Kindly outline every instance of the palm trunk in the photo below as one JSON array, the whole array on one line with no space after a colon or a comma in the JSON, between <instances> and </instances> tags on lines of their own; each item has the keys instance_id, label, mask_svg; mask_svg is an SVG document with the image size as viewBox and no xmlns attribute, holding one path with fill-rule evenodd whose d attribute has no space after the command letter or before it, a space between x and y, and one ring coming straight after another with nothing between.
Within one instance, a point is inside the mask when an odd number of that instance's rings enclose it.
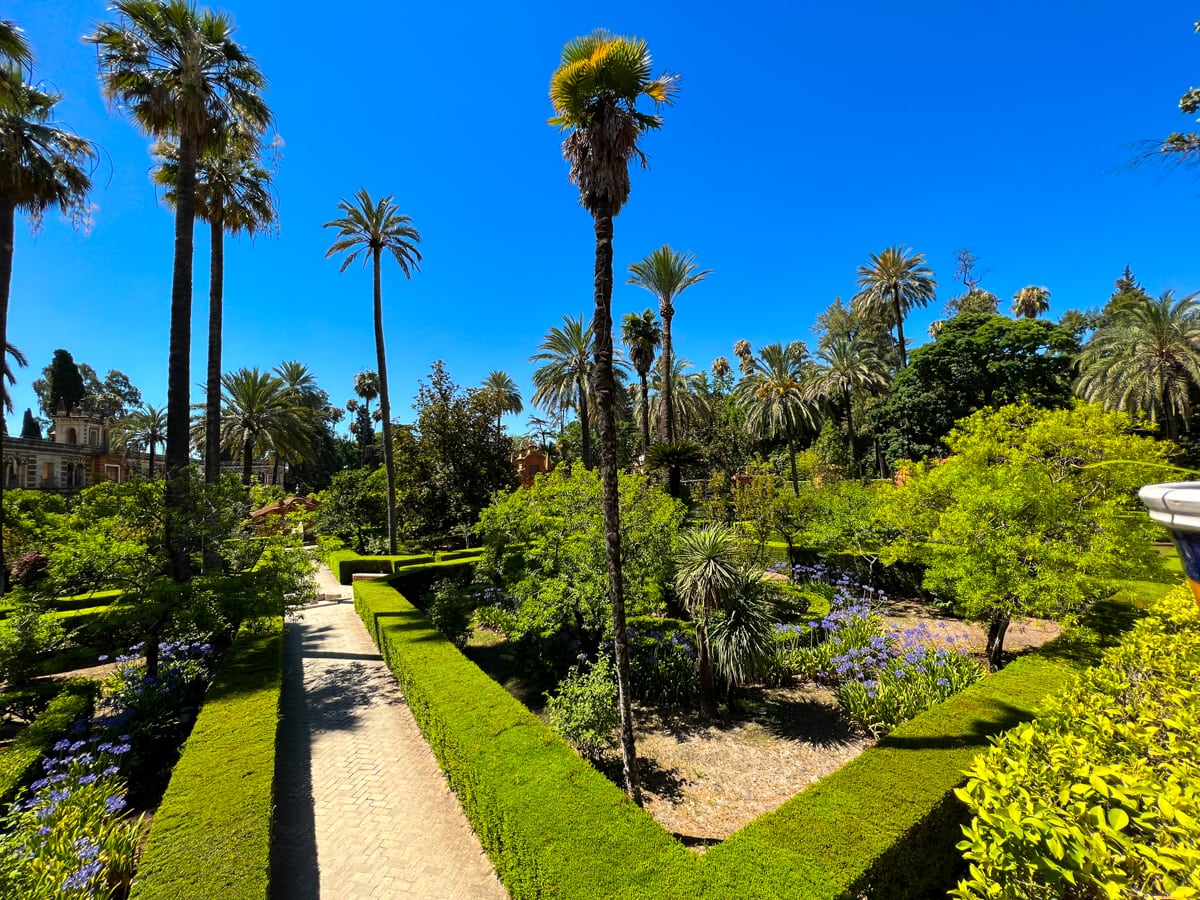
<instances>
[{"instance_id":1,"label":"palm trunk","mask_svg":"<svg viewBox=\"0 0 1200 900\"><path fill-rule=\"evenodd\" d=\"M1003 663L1003 645L1007 629L1010 623L1011 617L1007 611L997 611L990 622L987 638L986 653L990 669L994 671L999 669Z\"/></svg>"},{"instance_id":2,"label":"palm trunk","mask_svg":"<svg viewBox=\"0 0 1200 900\"><path fill-rule=\"evenodd\" d=\"M611 605L620 715L620 738L625 786L628 795L637 805L642 806L631 706L629 664L622 576L616 430L616 386L614 378L611 310L613 249L612 245L613 227L611 211L607 208L593 210L596 244L594 278L594 333L595 387L600 440L600 467L603 496L603 511L606 539L605 550Z\"/></svg>"},{"instance_id":3,"label":"palm trunk","mask_svg":"<svg viewBox=\"0 0 1200 900\"><path fill-rule=\"evenodd\" d=\"M189 408L192 289L197 139L185 129L179 143L169 343L166 447L165 451L166 481L164 497L165 513L165 541L171 576L175 582L184 582L190 578L188 535L183 533L182 515L187 487L184 482L189 454Z\"/></svg>"},{"instance_id":4,"label":"palm trunk","mask_svg":"<svg viewBox=\"0 0 1200 900\"><path fill-rule=\"evenodd\" d=\"M662 333L662 353L660 358L662 381L662 395L664 412L663 433L665 442L670 443L675 441L675 431L672 376L673 352L671 334L671 323L673 316L673 308L669 302L661 301L660 306L660 315L663 324Z\"/></svg>"},{"instance_id":5,"label":"palm trunk","mask_svg":"<svg viewBox=\"0 0 1200 900\"><path fill-rule=\"evenodd\" d=\"M649 428L648 387L648 383L647 372L639 370L639 375L641 384L642 398L641 419L642 449L643 455L646 454L650 445Z\"/></svg>"},{"instance_id":6,"label":"palm trunk","mask_svg":"<svg viewBox=\"0 0 1200 900\"><path fill-rule=\"evenodd\" d=\"M581 385L579 400L579 414L582 436L582 460L585 468L590 469L594 467L593 455L591 445L591 439L589 407L585 390Z\"/></svg>"},{"instance_id":7,"label":"palm trunk","mask_svg":"<svg viewBox=\"0 0 1200 900\"><path fill-rule=\"evenodd\" d=\"M280 456L277 451L274 455L272 474L272 485L278 485L278 479L280 467Z\"/></svg>"},{"instance_id":8,"label":"palm trunk","mask_svg":"<svg viewBox=\"0 0 1200 900\"><path fill-rule=\"evenodd\" d=\"M249 487L251 483L252 473L253 451L255 440L247 436L247 440L244 442L243 451L243 466L242 481L243 485Z\"/></svg>"},{"instance_id":9,"label":"palm trunk","mask_svg":"<svg viewBox=\"0 0 1200 900\"><path fill-rule=\"evenodd\" d=\"M717 705L715 679L713 662L707 634L707 613L701 613L696 624L697 658L699 671L701 712L704 716L711 719L716 717L718 712Z\"/></svg>"},{"instance_id":10,"label":"palm trunk","mask_svg":"<svg viewBox=\"0 0 1200 900\"><path fill-rule=\"evenodd\" d=\"M377 248L373 250L374 286L374 314L375 336L379 382L379 396L382 421L384 461L387 481L388 555L395 555L397 551L397 527L393 449L391 437L390 407L386 365L382 310L381 285L381 251Z\"/></svg>"},{"instance_id":11,"label":"palm trunk","mask_svg":"<svg viewBox=\"0 0 1200 900\"><path fill-rule=\"evenodd\" d=\"M856 449L856 437L853 424L852 411L853 394L848 386L844 392L844 396L846 407L846 421L849 446L852 466L855 475L857 473L858 460Z\"/></svg>"},{"instance_id":12,"label":"palm trunk","mask_svg":"<svg viewBox=\"0 0 1200 900\"><path fill-rule=\"evenodd\" d=\"M900 363L900 369L906 368L907 364L903 326L903 317L898 288L893 295L896 318L897 337L899 345Z\"/></svg>"},{"instance_id":13,"label":"palm trunk","mask_svg":"<svg viewBox=\"0 0 1200 900\"><path fill-rule=\"evenodd\" d=\"M224 232L223 211L219 205L214 211L210 228L211 239L207 374L206 379L204 472L205 484L213 484L219 479L220 462L221 364L223 316L223 240Z\"/></svg>"},{"instance_id":14,"label":"palm trunk","mask_svg":"<svg viewBox=\"0 0 1200 900\"><path fill-rule=\"evenodd\" d=\"M795 460L794 441L790 427L787 432L787 444L789 459L791 478L795 496L799 496L798 479L798 473Z\"/></svg>"},{"instance_id":15,"label":"palm trunk","mask_svg":"<svg viewBox=\"0 0 1200 900\"><path fill-rule=\"evenodd\" d=\"M154 480L155 460L155 443L151 441L149 452L149 479Z\"/></svg>"},{"instance_id":16,"label":"palm trunk","mask_svg":"<svg viewBox=\"0 0 1200 900\"><path fill-rule=\"evenodd\" d=\"M11 275L15 241L15 204L10 201L0 202L0 370L2 370L7 346L7 315L10 293ZM0 540L0 595L8 591L8 571L3 552L3 544ZM3 530L3 491L6 474L6 467L0 469L0 534ZM8 387L0 375L0 399L7 396ZM3 461L3 429L0 429L0 461ZM0 415L4 415L4 409L0 406Z\"/></svg>"}]
</instances>

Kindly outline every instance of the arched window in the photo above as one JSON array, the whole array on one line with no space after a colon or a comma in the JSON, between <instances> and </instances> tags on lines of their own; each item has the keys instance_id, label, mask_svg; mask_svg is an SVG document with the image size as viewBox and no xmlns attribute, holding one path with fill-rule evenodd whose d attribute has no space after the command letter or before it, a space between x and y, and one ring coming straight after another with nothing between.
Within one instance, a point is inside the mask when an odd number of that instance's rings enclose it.
<instances>
[{"instance_id":1,"label":"arched window","mask_svg":"<svg viewBox=\"0 0 1200 900\"><path fill-rule=\"evenodd\" d=\"M73 426L67 430L67 443L72 444L78 444L78 435L76 430Z\"/></svg>"}]
</instances>

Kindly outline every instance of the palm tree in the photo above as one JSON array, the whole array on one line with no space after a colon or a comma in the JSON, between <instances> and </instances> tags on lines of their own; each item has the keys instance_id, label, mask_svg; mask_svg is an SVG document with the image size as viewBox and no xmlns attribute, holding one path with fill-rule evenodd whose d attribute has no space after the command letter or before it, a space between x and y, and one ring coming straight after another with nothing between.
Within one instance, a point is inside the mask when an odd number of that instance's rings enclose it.
<instances>
[{"instance_id":1,"label":"palm tree","mask_svg":"<svg viewBox=\"0 0 1200 900\"><path fill-rule=\"evenodd\" d=\"M670 393L672 412L676 425L677 440L686 440L694 422L702 420L706 412L705 391L706 376L704 372L687 371L693 367L689 360L676 356L671 365L670 391L665 390L661 370L655 372L650 381L651 392L650 415L658 423L662 423L667 415L666 398Z\"/></svg>"},{"instance_id":2,"label":"palm tree","mask_svg":"<svg viewBox=\"0 0 1200 900\"><path fill-rule=\"evenodd\" d=\"M709 269L698 271L693 254L672 251L669 245L664 244L642 260L629 266L630 275L626 282L645 288L659 300L662 323L662 352L660 360L660 368L663 373L671 372L673 349L671 334L671 325L674 313L674 301L687 287L702 281L713 270ZM666 377L663 382L665 392L664 405L666 412L663 437L666 442L676 441L674 409L671 379Z\"/></svg>"},{"instance_id":3,"label":"palm tree","mask_svg":"<svg viewBox=\"0 0 1200 900\"><path fill-rule=\"evenodd\" d=\"M794 492L799 493L795 454L796 437L804 427L816 427L816 410L805 381L809 364L807 349L803 342L795 341L785 347L779 342L762 347L757 358L751 358L748 364L749 372L738 384L736 390L738 401L746 413L746 431L752 435L769 439L782 437L786 440Z\"/></svg>"},{"instance_id":4,"label":"palm tree","mask_svg":"<svg viewBox=\"0 0 1200 900\"><path fill-rule=\"evenodd\" d=\"M887 383L887 366L879 355L874 344L856 335L837 338L819 348L817 355L820 361L812 373L809 385L810 397L837 405L844 412L852 459L857 465L857 447L853 416L853 403L858 393L884 387Z\"/></svg>"},{"instance_id":5,"label":"palm tree","mask_svg":"<svg viewBox=\"0 0 1200 900\"><path fill-rule=\"evenodd\" d=\"M1035 318L1042 313L1047 312L1050 306L1050 292L1047 288L1031 285L1018 290L1013 298L1012 312L1014 316L1023 316L1027 318Z\"/></svg>"},{"instance_id":6,"label":"palm tree","mask_svg":"<svg viewBox=\"0 0 1200 900\"><path fill-rule=\"evenodd\" d=\"M635 158L645 166L646 158L637 141L647 132L661 127L661 117L638 110L638 101L646 96L658 109L672 101L676 79L665 74L653 78L651 57L644 40L615 36L600 29L589 35L572 40L563 48L560 64L551 78L550 95L556 114L549 123L569 133L563 144L563 155L570 165L570 181L579 188L581 205L592 215L595 235L594 293L595 379L599 424L607 567L614 628L614 650L618 677L623 768L626 790L635 803L641 804L629 689L629 672L621 566L616 441L616 379L614 374L611 309L613 220L628 198L630 190L629 162Z\"/></svg>"},{"instance_id":7,"label":"palm tree","mask_svg":"<svg viewBox=\"0 0 1200 900\"><path fill-rule=\"evenodd\" d=\"M642 313L630 313L625 316L622 322L621 340L628 349L629 357L639 377L641 388L641 416L642 450L643 456L650 447L649 424L649 399L648 376L654 361L655 353L662 340L662 330L652 309L647 309Z\"/></svg>"},{"instance_id":8,"label":"palm tree","mask_svg":"<svg viewBox=\"0 0 1200 900\"><path fill-rule=\"evenodd\" d=\"M222 144L209 147L197 160L195 194L196 216L210 225L210 284L205 418L204 475L205 483L214 483L219 477L220 466L221 364L223 317L224 235L245 232L251 236L276 221L276 210L271 188L271 173L260 163L257 138L232 132ZM163 142L154 149L163 160L152 175L155 183L165 188L164 199L170 209L176 206L176 188L179 172L179 147L171 142Z\"/></svg>"},{"instance_id":9,"label":"palm tree","mask_svg":"<svg viewBox=\"0 0 1200 900\"><path fill-rule=\"evenodd\" d=\"M6 342L3 356L2 377L0 381L0 392L3 396L3 406L5 411L10 414L16 411L10 394L7 389L7 385L16 385L16 380L14 367L28 367L28 360L22 351L13 344ZM8 361L11 356L12 362ZM0 429L0 434L4 430Z\"/></svg>"},{"instance_id":10,"label":"palm tree","mask_svg":"<svg viewBox=\"0 0 1200 900\"><path fill-rule=\"evenodd\" d=\"M222 377L222 395L221 446L235 458L241 455L243 466L242 478L244 486L250 484L253 460L272 449L283 454L303 446L307 438L305 429L310 420L307 408L299 404L280 379L257 368L243 368Z\"/></svg>"},{"instance_id":11,"label":"palm tree","mask_svg":"<svg viewBox=\"0 0 1200 900\"><path fill-rule=\"evenodd\" d=\"M354 376L354 392L364 403L368 418L370 418L370 403L379 397L380 391L379 374L371 370L363 370Z\"/></svg>"},{"instance_id":12,"label":"palm tree","mask_svg":"<svg viewBox=\"0 0 1200 900\"><path fill-rule=\"evenodd\" d=\"M146 405L115 422L111 430L113 449L149 450L149 479L155 478L155 462L157 447L164 442L166 434L166 417L164 408Z\"/></svg>"},{"instance_id":13,"label":"palm tree","mask_svg":"<svg viewBox=\"0 0 1200 900\"><path fill-rule=\"evenodd\" d=\"M594 364L592 356L595 340L594 328L591 322L585 327L582 313L577 319L563 315L563 327L551 326L537 352L528 361L545 363L534 372L533 381L535 388L533 403L551 412L573 409L579 417L582 433L582 455L585 468L592 468L590 412L594 395Z\"/></svg>"},{"instance_id":14,"label":"palm tree","mask_svg":"<svg viewBox=\"0 0 1200 900\"><path fill-rule=\"evenodd\" d=\"M702 713L708 717L715 717L717 713L714 667L708 632L710 617L721 609L740 583L742 575L738 562L738 542L735 534L724 525L712 524L682 534L675 560L676 571L675 591L695 622Z\"/></svg>"},{"instance_id":15,"label":"palm tree","mask_svg":"<svg viewBox=\"0 0 1200 900\"><path fill-rule=\"evenodd\" d=\"M87 40L97 46L103 90L107 98L119 104L139 128L157 139L178 142L168 373L166 463L166 541L174 580L186 581L190 573L188 545L173 523L185 500L175 479L188 464L193 235L196 212L197 162L204 152L221 143L233 129L260 135L269 123L270 113L261 95L267 81L251 57L232 37L235 28L225 13L197 9L189 0L115 0L111 8L121 17L118 23L102 23Z\"/></svg>"},{"instance_id":16,"label":"palm tree","mask_svg":"<svg viewBox=\"0 0 1200 900\"><path fill-rule=\"evenodd\" d=\"M1196 293L1177 299L1169 289L1156 300L1142 301L1118 312L1110 322L1102 324L1084 347L1080 357L1080 375L1075 391L1090 402L1100 402L1106 409L1148 414L1152 422L1162 422L1167 437L1177 436L1181 423L1185 428L1192 409L1191 394L1200 384L1200 305Z\"/></svg>"},{"instance_id":17,"label":"palm tree","mask_svg":"<svg viewBox=\"0 0 1200 900\"><path fill-rule=\"evenodd\" d=\"M486 404L496 411L497 434L501 433L501 420L503 413L520 414L524 408L519 388L514 379L504 371L498 370L490 373L481 386L480 391Z\"/></svg>"},{"instance_id":18,"label":"palm tree","mask_svg":"<svg viewBox=\"0 0 1200 900\"><path fill-rule=\"evenodd\" d=\"M0 19L0 68L13 78L0 78L0 107L11 104L19 88L23 83L22 71L31 71L34 60L34 54L21 29L13 22Z\"/></svg>"},{"instance_id":19,"label":"palm tree","mask_svg":"<svg viewBox=\"0 0 1200 900\"><path fill-rule=\"evenodd\" d=\"M273 373L282 382L284 393L293 404L304 409L310 422L315 422L324 418L327 395L317 387L316 377L306 365L297 360L284 361L273 368ZM311 448L311 442L306 440L301 447L276 447L271 484L278 484L280 464L286 461L289 465L301 462L304 458L296 451ZM341 411L337 409L337 414L341 416Z\"/></svg>"},{"instance_id":20,"label":"palm tree","mask_svg":"<svg viewBox=\"0 0 1200 900\"><path fill-rule=\"evenodd\" d=\"M62 128L54 119L54 110L63 95L41 90L26 83L16 65L0 66L0 347L8 348L7 321L15 241L15 218L19 210L36 223L50 207L57 207L67 214L81 215L85 196L90 188L90 172L96 160L96 152L92 144ZM10 27L6 60L28 59L20 53L19 34ZM7 568L0 548L0 594L7 589ZM0 483L0 529L2 524L2 483Z\"/></svg>"},{"instance_id":21,"label":"palm tree","mask_svg":"<svg viewBox=\"0 0 1200 900\"><path fill-rule=\"evenodd\" d=\"M421 238L410 217L401 213L393 201L393 195L388 195L375 202L365 188L358 191L353 202L341 198L338 205L344 216L326 223L323 227L338 229L338 238L326 253L326 257L341 253L346 254L338 271L343 272L362 253L364 265L370 260L373 266L374 321L379 395L382 420L385 465L388 488L388 553L394 555L397 547L394 458L391 436L391 421L383 327L381 285L381 260L385 250L396 261L406 278L411 278L412 271L418 271L422 256L417 247Z\"/></svg>"},{"instance_id":22,"label":"palm tree","mask_svg":"<svg viewBox=\"0 0 1200 900\"><path fill-rule=\"evenodd\" d=\"M854 297L852 302L860 314L885 321L896 327L901 369L907 366L907 358L903 328L903 319L912 308L925 306L934 299L937 285L932 272L925 264L924 254L909 251L900 244L870 256L870 264L857 267L857 283L861 289Z\"/></svg>"}]
</instances>

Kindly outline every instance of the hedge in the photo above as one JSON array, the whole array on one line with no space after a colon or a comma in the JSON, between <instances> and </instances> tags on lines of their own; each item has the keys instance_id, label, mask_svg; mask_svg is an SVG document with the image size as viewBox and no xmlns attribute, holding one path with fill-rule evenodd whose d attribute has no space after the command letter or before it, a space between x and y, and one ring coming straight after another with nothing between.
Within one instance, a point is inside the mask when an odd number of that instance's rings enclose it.
<instances>
[{"instance_id":1,"label":"hedge","mask_svg":"<svg viewBox=\"0 0 1200 900\"><path fill-rule=\"evenodd\" d=\"M131 895L131 900L206 900L217 897L227 900L266 900L270 892L270 847L273 811L273 784L282 669L283 629L281 618L243 626L209 690L153 822Z\"/></svg>"},{"instance_id":2,"label":"hedge","mask_svg":"<svg viewBox=\"0 0 1200 900\"><path fill-rule=\"evenodd\" d=\"M1095 657L1096 641L1059 640L1052 652L1027 656L960 695L904 725L848 765L751 824L701 858L694 857L602 775L582 761L527 710L442 638L406 599L384 583L358 583L354 590L356 607L404 689L408 704L512 897L721 898L731 897L828 898L930 896L952 883L958 858L954 849L965 810L952 794L971 758L987 745L988 737L1030 718L1040 700L1066 683L1076 669Z\"/></svg>"},{"instance_id":3,"label":"hedge","mask_svg":"<svg viewBox=\"0 0 1200 900\"><path fill-rule=\"evenodd\" d=\"M481 558L484 552L484 548L480 547L453 551L440 551L436 555L438 562L465 559L476 559Z\"/></svg>"},{"instance_id":4,"label":"hedge","mask_svg":"<svg viewBox=\"0 0 1200 900\"><path fill-rule=\"evenodd\" d=\"M0 804L9 803L23 785L40 757L49 752L54 744L65 735L73 723L90 715L92 704L98 691L98 683L84 679L73 679L63 683L61 690L40 714L18 734L12 744L0 751Z\"/></svg>"},{"instance_id":5,"label":"hedge","mask_svg":"<svg viewBox=\"0 0 1200 900\"><path fill-rule=\"evenodd\" d=\"M418 600L428 594L434 583L443 579L450 579L464 586L472 582L478 557L444 561L420 563L397 568L394 575L385 580L386 584L408 597Z\"/></svg>"},{"instance_id":6,"label":"hedge","mask_svg":"<svg viewBox=\"0 0 1200 900\"><path fill-rule=\"evenodd\" d=\"M398 568L415 564L435 562L432 554L420 554L385 556L363 556L351 550L337 550L328 554L327 562L334 576L343 585L352 584L352 575L365 573L376 574L390 574Z\"/></svg>"}]
</instances>

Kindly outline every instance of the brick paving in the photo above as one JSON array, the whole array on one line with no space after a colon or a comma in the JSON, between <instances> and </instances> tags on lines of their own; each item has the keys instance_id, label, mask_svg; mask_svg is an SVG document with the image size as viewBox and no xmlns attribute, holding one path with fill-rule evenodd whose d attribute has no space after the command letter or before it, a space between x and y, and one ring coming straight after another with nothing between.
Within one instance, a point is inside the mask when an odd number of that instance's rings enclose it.
<instances>
[{"instance_id":1,"label":"brick paving","mask_svg":"<svg viewBox=\"0 0 1200 900\"><path fill-rule=\"evenodd\" d=\"M272 874L274 900L357 900L412 897L427 900L499 900L507 896L417 728L401 692L350 603L334 600L308 607L286 627L283 717L277 766L277 808ZM320 589L326 596L349 595L349 588L337 586L325 570Z\"/></svg>"}]
</instances>

